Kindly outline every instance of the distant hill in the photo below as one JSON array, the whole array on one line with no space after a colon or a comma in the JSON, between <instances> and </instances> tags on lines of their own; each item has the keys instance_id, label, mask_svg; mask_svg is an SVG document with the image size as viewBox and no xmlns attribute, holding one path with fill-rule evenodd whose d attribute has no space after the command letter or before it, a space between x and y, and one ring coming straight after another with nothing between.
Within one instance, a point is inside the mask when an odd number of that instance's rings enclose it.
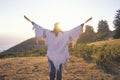
<instances>
[{"instance_id":1,"label":"distant hill","mask_svg":"<svg viewBox=\"0 0 120 80\"><path fill-rule=\"evenodd\" d=\"M36 42L36 39L34 38L30 38L32 39L29 39L20 43L16 45L1 53L1 54L6 53L14 53L19 52L32 51L38 49L45 48L45 41L41 40L43 41L39 41L38 45Z\"/></svg>"},{"instance_id":2,"label":"distant hill","mask_svg":"<svg viewBox=\"0 0 120 80\"><path fill-rule=\"evenodd\" d=\"M113 38L113 36L115 32L113 31L109 31L107 37L106 35L104 39L107 39L105 40Z\"/></svg>"}]
</instances>

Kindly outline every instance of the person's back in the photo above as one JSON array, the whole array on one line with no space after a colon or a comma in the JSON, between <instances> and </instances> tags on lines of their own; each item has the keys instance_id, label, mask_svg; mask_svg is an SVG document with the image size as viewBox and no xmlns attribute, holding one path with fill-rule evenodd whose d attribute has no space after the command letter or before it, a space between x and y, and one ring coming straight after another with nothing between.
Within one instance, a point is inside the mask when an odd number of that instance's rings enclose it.
<instances>
[{"instance_id":1,"label":"person's back","mask_svg":"<svg viewBox=\"0 0 120 80\"><path fill-rule=\"evenodd\" d=\"M50 71L49 76L50 74L50 80L54 80L55 79L55 75L57 75L56 78L57 76L57 80L62 80L62 68L66 62L66 61L69 57L68 46L69 41L74 39L76 39L76 40L73 40L76 42L77 41L77 38L80 34L82 31L84 24L85 23L86 23L92 19L92 17L86 20L85 22L78 26L68 31L64 32L61 30L59 26L60 26L59 23L55 23L53 31L52 31L45 29L42 27L38 25L25 16L24 17L25 19L32 23L33 27L34 25L33 29L35 29L36 40L37 39L38 41L38 38L42 38L41 37L46 39L47 51L47 55L49 66Z\"/></svg>"},{"instance_id":2,"label":"person's back","mask_svg":"<svg viewBox=\"0 0 120 80\"><path fill-rule=\"evenodd\" d=\"M62 54L65 48L66 49L68 50L68 48L69 37L68 34L69 36L68 32L61 32L57 35L59 36L54 36L56 35L52 32L47 32L46 38L46 42L48 51L53 51L53 52L49 54L55 54L53 53L57 54L61 53Z\"/></svg>"},{"instance_id":3,"label":"person's back","mask_svg":"<svg viewBox=\"0 0 120 80\"><path fill-rule=\"evenodd\" d=\"M68 48L68 44L70 40L75 38L75 37L79 36L80 32L81 32L82 26L80 25L68 31L64 31L64 32L60 29L59 24L60 23L56 23L54 27L53 31L52 31L45 29L42 27L38 25L33 22L32 23L35 29L36 36L37 38L42 37L44 37L46 39L47 51L47 55L46 55L48 58L49 65L50 67L49 66L50 70L50 80L54 80L55 76L56 73L57 75L57 80L61 80L62 78L62 68L66 62L66 60L70 57L69 54Z\"/></svg>"}]
</instances>

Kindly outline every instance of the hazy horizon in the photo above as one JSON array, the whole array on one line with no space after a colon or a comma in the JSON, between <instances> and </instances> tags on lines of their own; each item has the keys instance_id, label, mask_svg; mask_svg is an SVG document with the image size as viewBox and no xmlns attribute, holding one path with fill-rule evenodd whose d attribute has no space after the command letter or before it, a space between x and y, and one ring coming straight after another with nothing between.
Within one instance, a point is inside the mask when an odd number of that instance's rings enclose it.
<instances>
[{"instance_id":1,"label":"hazy horizon","mask_svg":"<svg viewBox=\"0 0 120 80\"><path fill-rule=\"evenodd\" d=\"M1 40L0 41L0 46L1 44L0 48L0 52L1 52L10 48L28 39L32 38L34 37L24 37L20 36L20 35L16 37L16 36L11 35L7 36L8 35L4 36L6 35L2 36L0 35Z\"/></svg>"}]
</instances>

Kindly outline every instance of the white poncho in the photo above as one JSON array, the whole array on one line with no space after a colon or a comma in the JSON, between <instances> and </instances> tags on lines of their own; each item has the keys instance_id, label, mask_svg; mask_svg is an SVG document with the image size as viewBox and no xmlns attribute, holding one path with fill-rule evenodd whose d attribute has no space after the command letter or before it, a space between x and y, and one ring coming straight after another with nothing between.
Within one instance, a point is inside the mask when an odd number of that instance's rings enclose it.
<instances>
[{"instance_id":1,"label":"white poncho","mask_svg":"<svg viewBox=\"0 0 120 80\"><path fill-rule=\"evenodd\" d=\"M67 59L71 56L69 56L68 45L69 41L79 36L82 28L81 26L78 26L74 28L69 31L64 31L63 33L61 32L57 35L59 36L55 36L55 35L52 31L45 29L42 27L36 24L33 24L33 25L35 29L35 33L37 38L41 38L42 37L46 39L47 51L47 55L46 55L53 63L56 69L58 69L60 64L65 64Z\"/></svg>"}]
</instances>

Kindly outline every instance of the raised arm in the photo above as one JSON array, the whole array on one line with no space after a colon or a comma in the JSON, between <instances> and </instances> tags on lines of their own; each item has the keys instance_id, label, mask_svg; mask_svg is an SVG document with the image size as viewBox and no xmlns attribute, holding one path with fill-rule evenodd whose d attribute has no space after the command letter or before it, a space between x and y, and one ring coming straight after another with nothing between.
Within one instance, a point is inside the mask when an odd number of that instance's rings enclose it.
<instances>
[{"instance_id":1,"label":"raised arm","mask_svg":"<svg viewBox=\"0 0 120 80\"><path fill-rule=\"evenodd\" d=\"M23 17L28 21L32 23L33 27L34 31L35 29L35 34L37 41L36 41L38 44L38 39L41 38L45 38L45 33L44 35L45 30L46 29L44 29L39 25L32 21L28 18L25 16Z\"/></svg>"},{"instance_id":2,"label":"raised arm","mask_svg":"<svg viewBox=\"0 0 120 80\"><path fill-rule=\"evenodd\" d=\"M24 15L24 18L28 21L32 23L33 26L35 23L27 17ZM34 30L34 27L33 28Z\"/></svg>"},{"instance_id":3,"label":"raised arm","mask_svg":"<svg viewBox=\"0 0 120 80\"><path fill-rule=\"evenodd\" d=\"M79 36L82 31L84 24L83 22L82 24L70 30L69 33L70 40L71 40Z\"/></svg>"},{"instance_id":4,"label":"raised arm","mask_svg":"<svg viewBox=\"0 0 120 80\"><path fill-rule=\"evenodd\" d=\"M83 23L76 27L71 30L70 31L70 37L71 39L75 38L79 36L83 29L84 24L85 24L91 20L92 20L92 17L89 18Z\"/></svg>"}]
</instances>

